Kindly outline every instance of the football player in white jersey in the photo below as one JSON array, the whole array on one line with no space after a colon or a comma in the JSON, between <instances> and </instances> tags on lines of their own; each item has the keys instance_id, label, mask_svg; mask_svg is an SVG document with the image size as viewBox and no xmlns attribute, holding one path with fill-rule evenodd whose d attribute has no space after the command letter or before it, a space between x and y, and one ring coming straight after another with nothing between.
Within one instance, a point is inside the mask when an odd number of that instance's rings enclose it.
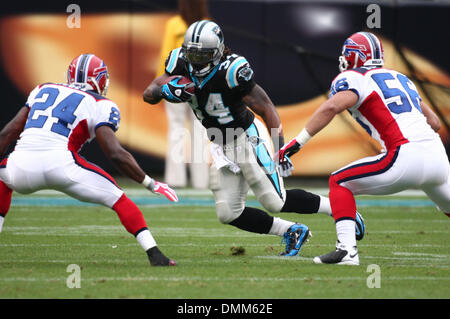
<instances>
[{"instance_id":1,"label":"football player in white jersey","mask_svg":"<svg viewBox=\"0 0 450 319\"><path fill-rule=\"evenodd\" d=\"M96 138L104 153L122 173L144 186L154 193L163 195L173 202L178 200L176 193L165 184L157 182L144 173L131 154L122 148L114 132L119 128L120 112L116 104L105 97L109 82L108 70L104 62L94 54L82 54L70 63L67 74L67 84L44 83L38 86L30 93L26 104L0 133L0 158L5 157L0 161L0 231L10 206L12 192L16 191L23 194L28 194L43 189L55 189L82 201L100 204L111 208L115 211L126 230L135 236L138 242L147 253L151 266L172 266L176 263L164 255L159 249L140 210L124 193L111 176L99 167L88 162L78 154L83 144ZM18 139L15 149L8 157L4 156L8 146Z\"/></svg>"},{"instance_id":2,"label":"football player in white jersey","mask_svg":"<svg viewBox=\"0 0 450 319\"><path fill-rule=\"evenodd\" d=\"M281 163L300 150L309 139L325 127L338 113L347 110L352 116L383 148L381 154L356 161L332 173L329 180L329 195L333 216L336 223L337 238L336 251L314 258L315 263L345 264L359 265L359 259L355 238L355 218L356 206L354 195L366 194L375 195L391 194L408 189L422 189L445 214L450 215L450 171L449 160L442 142L437 132L440 127L439 119L419 95L415 86L405 75L382 67L384 63L382 43L373 33L359 32L350 36L344 43L339 67L341 72L332 82L330 96L314 113L298 136L283 146L277 154L277 158Z\"/></svg>"}]
</instances>

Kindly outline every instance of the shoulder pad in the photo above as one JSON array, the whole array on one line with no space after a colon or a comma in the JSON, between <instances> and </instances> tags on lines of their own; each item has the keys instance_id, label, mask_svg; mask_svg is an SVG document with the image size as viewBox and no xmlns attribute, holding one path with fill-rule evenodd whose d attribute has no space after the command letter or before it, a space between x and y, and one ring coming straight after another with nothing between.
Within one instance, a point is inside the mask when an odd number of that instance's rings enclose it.
<instances>
[{"instance_id":1,"label":"shoulder pad","mask_svg":"<svg viewBox=\"0 0 450 319\"><path fill-rule=\"evenodd\" d=\"M227 69L226 76L225 76L227 83L230 88L234 88L238 86L240 81L245 81L247 82L251 80L253 76L253 71L250 67L249 63L244 57L240 56L236 56L228 60L230 64Z\"/></svg>"},{"instance_id":2,"label":"shoulder pad","mask_svg":"<svg viewBox=\"0 0 450 319\"><path fill-rule=\"evenodd\" d=\"M86 90L88 91L84 91L87 93L93 97L94 97L96 101L105 100L109 100L109 99L93 91L89 90Z\"/></svg>"},{"instance_id":3,"label":"shoulder pad","mask_svg":"<svg viewBox=\"0 0 450 319\"><path fill-rule=\"evenodd\" d=\"M178 59L181 53L181 47L179 48L177 48L171 51L166 61L166 67L165 69L167 73L171 74L175 69L176 68Z\"/></svg>"}]
</instances>

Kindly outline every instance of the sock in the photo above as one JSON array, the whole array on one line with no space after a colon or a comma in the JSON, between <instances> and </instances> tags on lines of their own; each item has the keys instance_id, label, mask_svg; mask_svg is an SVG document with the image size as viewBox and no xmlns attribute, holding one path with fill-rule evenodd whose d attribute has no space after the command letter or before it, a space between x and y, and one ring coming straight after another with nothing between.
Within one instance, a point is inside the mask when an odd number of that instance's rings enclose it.
<instances>
[{"instance_id":1,"label":"sock","mask_svg":"<svg viewBox=\"0 0 450 319\"><path fill-rule=\"evenodd\" d=\"M250 207L245 207L240 216L231 222L229 224L246 231L263 234L268 234L272 227L273 222L274 218L266 213L265 211L258 209Z\"/></svg>"},{"instance_id":2,"label":"sock","mask_svg":"<svg viewBox=\"0 0 450 319\"><path fill-rule=\"evenodd\" d=\"M136 236L140 231L144 229L148 229L144 218L141 212L137 206L124 194L123 194L121 198L116 202L112 208L118 215L121 222L128 232Z\"/></svg>"},{"instance_id":3,"label":"sock","mask_svg":"<svg viewBox=\"0 0 450 319\"><path fill-rule=\"evenodd\" d=\"M0 233L2 231L2 227L4 222L4 217L0 215Z\"/></svg>"},{"instance_id":4,"label":"sock","mask_svg":"<svg viewBox=\"0 0 450 319\"><path fill-rule=\"evenodd\" d=\"M138 232L138 233L135 237L141 246L145 251L149 250L149 249L154 247L157 245L156 242L151 233L147 228L145 228Z\"/></svg>"},{"instance_id":5,"label":"sock","mask_svg":"<svg viewBox=\"0 0 450 319\"><path fill-rule=\"evenodd\" d=\"M329 200L332 210L332 215L337 223L340 219L351 219L355 220L356 216L356 203L352 192L348 189L338 184L336 180L335 176L332 175L329 180Z\"/></svg>"},{"instance_id":6,"label":"sock","mask_svg":"<svg viewBox=\"0 0 450 319\"><path fill-rule=\"evenodd\" d=\"M353 220L348 219L344 219L337 222L336 223L336 229L338 241L346 246L351 248L355 246L356 246L355 229L355 221Z\"/></svg>"},{"instance_id":7,"label":"sock","mask_svg":"<svg viewBox=\"0 0 450 319\"><path fill-rule=\"evenodd\" d=\"M319 195L318 195L320 198L320 203L318 211L318 213L324 214L331 217L333 216L330 202L329 198Z\"/></svg>"},{"instance_id":8,"label":"sock","mask_svg":"<svg viewBox=\"0 0 450 319\"><path fill-rule=\"evenodd\" d=\"M303 214L308 214L317 213L319 209L320 205L321 198L317 195L300 189L294 189L290 190L286 190L286 198L285 203L280 212L293 212Z\"/></svg>"},{"instance_id":9,"label":"sock","mask_svg":"<svg viewBox=\"0 0 450 319\"><path fill-rule=\"evenodd\" d=\"M281 219L277 217L274 217L272 226L269 232L269 234L280 236L283 236L286 231L293 225L295 224L295 223Z\"/></svg>"}]
</instances>

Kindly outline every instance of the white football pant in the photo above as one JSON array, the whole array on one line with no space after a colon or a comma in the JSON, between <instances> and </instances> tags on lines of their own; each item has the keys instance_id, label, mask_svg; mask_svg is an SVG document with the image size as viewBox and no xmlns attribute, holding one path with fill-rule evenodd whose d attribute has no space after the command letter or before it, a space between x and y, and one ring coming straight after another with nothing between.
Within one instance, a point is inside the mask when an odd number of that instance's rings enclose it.
<instances>
[{"instance_id":1,"label":"white football pant","mask_svg":"<svg viewBox=\"0 0 450 319\"><path fill-rule=\"evenodd\" d=\"M266 127L262 122L255 118L251 126L235 140L223 146L223 154L227 157L229 161L235 163L240 169L239 173L235 173L226 166L217 169L217 165L213 163L210 172L210 187L214 195L217 215L220 223L228 223L239 217L245 207L245 200L250 187L260 203L269 211L273 213L280 212L285 203L286 195L283 180L272 160L273 156L273 147L271 139Z\"/></svg>"},{"instance_id":2,"label":"white football pant","mask_svg":"<svg viewBox=\"0 0 450 319\"><path fill-rule=\"evenodd\" d=\"M70 196L85 202L100 204L112 208L119 198L123 195L123 191L117 185L112 177L100 168L89 162L77 154L69 151L62 151L16 151L12 152L8 159L6 168L0 169L0 179L10 188L18 193L27 194L43 189L52 189L60 191Z\"/></svg>"}]
</instances>

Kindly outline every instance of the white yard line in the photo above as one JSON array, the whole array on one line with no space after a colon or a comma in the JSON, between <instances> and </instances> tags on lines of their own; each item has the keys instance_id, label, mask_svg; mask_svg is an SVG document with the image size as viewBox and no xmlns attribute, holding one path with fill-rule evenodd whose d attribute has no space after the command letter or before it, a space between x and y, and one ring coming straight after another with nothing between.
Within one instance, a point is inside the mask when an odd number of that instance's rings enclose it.
<instances>
[{"instance_id":1,"label":"white yard line","mask_svg":"<svg viewBox=\"0 0 450 319\"><path fill-rule=\"evenodd\" d=\"M179 281L224 281L223 277L184 276L182 277L172 276L168 277L154 276L148 277L96 277L82 278L81 283L84 281L90 282L111 281L163 281L161 282L172 281L176 282ZM246 281L259 282L308 281L366 281L367 277L362 276L340 277L330 277L312 276L296 277L292 276L287 278L279 277L270 278L266 277L227 277L226 281ZM431 277L409 276L402 277L400 276L395 276L391 277L385 276L381 280L386 281L449 281L450 277ZM39 282L66 281L67 277L50 277L46 278L38 277L9 277L7 278L0 278L0 282L12 282L18 281L32 282L30 281Z\"/></svg>"}]
</instances>

